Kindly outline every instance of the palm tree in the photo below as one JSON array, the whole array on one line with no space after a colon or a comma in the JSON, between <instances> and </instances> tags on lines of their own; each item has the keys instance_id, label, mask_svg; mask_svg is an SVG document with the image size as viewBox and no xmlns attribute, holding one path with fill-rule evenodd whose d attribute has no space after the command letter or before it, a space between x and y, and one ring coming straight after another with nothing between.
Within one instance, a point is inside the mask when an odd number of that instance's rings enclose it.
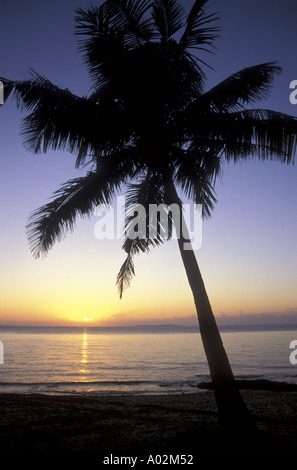
<instances>
[{"instance_id":1,"label":"palm tree","mask_svg":"<svg viewBox=\"0 0 297 470\"><path fill-rule=\"evenodd\" d=\"M175 222L169 207L174 203L180 209L179 222L185 227L181 193L202 207L203 217L209 217L216 203L215 184L223 163L256 157L263 160L271 159L286 163L292 162L296 146L297 127L295 118L272 110L251 108L253 104L267 96L275 76L282 71L274 61L246 68L234 74L210 90L205 91L205 64L201 53L212 52L218 32L216 25L217 14L206 14L207 0L196 0L187 16L179 0L108 0L100 6L76 10L76 24L80 50L93 82L90 96L76 96L67 89L61 89L33 70L26 81L14 81L2 79L7 97L11 93L18 106L29 112L21 124L27 150L37 153L53 149L68 150L76 156L76 168L87 168L85 175L68 181L54 193L52 200L31 214L27 227L30 245L35 258L43 255L74 226L77 216L90 216L98 204L110 204L115 196L125 189L128 203L124 247L127 257L117 276L117 284L120 296L129 285L134 274L134 256L147 251L172 237L172 228ZM184 242L189 240L184 230L177 241L196 306L201 335L216 397L220 427L233 433L254 432L257 428L238 390L220 335L193 249L184 249ZM156 221L156 238L147 237L152 220L146 215L142 236L133 237L134 211L128 209L137 203L148 209L150 204L164 204L170 228L165 238L165 218L160 216Z\"/></svg>"}]
</instances>

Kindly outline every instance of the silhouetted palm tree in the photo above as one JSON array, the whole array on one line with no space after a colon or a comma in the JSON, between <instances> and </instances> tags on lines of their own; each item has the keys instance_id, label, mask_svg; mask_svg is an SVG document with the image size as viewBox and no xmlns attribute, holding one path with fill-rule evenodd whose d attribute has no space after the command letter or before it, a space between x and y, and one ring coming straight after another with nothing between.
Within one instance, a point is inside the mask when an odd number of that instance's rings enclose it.
<instances>
[{"instance_id":1,"label":"silhouetted palm tree","mask_svg":"<svg viewBox=\"0 0 297 470\"><path fill-rule=\"evenodd\" d=\"M132 237L134 214L130 204L142 204L147 210L150 204L165 204L170 225L167 238L171 238L174 221L169 206L176 203L182 209L182 202L178 193L183 193L197 204L201 204L203 217L210 216L216 201L214 187L223 163L256 157L290 163L295 151L297 130L296 121L293 117L269 110L244 108L266 97L275 75L282 71L275 62L265 63L241 70L208 91L204 90L204 65L200 52L211 51L218 31L214 24L218 17L205 11L207 0L196 0L187 16L179 0L108 0L99 7L76 10L77 34L81 35L79 46L92 79L92 90L89 96L80 97L51 83L48 79L32 71L29 79L24 81L10 81L2 78L7 96L12 92L17 104L29 112L22 125L26 148L36 153L45 152L49 149L65 149L76 155L76 167L89 166L85 176L69 180L54 195L53 199L33 213L27 226L29 239L33 253L37 257L44 254L74 226L77 216L90 216L98 204L111 203L115 195L127 188L128 215L126 219L126 236L123 247L128 256L116 278L120 297L134 275L133 256L165 242L165 217L158 217L155 238L147 237L151 221L148 215L145 219L144 237ZM237 388L193 250L183 248L188 235L183 232L178 241L181 254L196 306L201 335L208 362L218 407L219 422L223 429L250 430L257 429ZM181 209L179 222L184 226L183 213Z\"/></svg>"}]
</instances>

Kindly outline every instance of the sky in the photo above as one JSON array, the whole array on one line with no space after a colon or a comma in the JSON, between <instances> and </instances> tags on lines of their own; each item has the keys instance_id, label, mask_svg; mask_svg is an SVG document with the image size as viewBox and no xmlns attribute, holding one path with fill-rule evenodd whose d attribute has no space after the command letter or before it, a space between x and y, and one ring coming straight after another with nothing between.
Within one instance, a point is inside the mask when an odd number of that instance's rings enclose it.
<instances>
[{"instance_id":1,"label":"sky","mask_svg":"<svg viewBox=\"0 0 297 470\"><path fill-rule=\"evenodd\" d=\"M74 168L75 157L67 152L49 152L45 155L35 155L25 151L19 127L24 115L9 100L0 112L0 324L71 325L87 324L94 326L173 323L195 325L197 320L193 301L175 239L135 260L136 275L121 301L115 284L116 276L125 256L121 248L122 240L97 240L94 230L98 218L77 221L75 232L53 247L46 258L34 259L30 251L25 229L29 214L47 201L63 182L84 173ZM297 322L297 262L296 233L297 171L296 166L272 162L259 162L255 160L236 165L224 165L223 177L216 187L218 202L211 218L202 223L202 247L195 252L215 315L219 324L230 323ZM211 68L208 72L207 90L231 74L245 67L276 59L284 70L276 79L269 98L258 106L297 116L297 106L290 103L290 82L297 79L296 55L297 31L296 27L297 5L296 0L210 0L210 11L220 11L221 36L216 42L217 51L206 58ZM75 35L74 8L87 8L91 2L83 0L1 0L0 17L0 76L17 80L27 78L29 67L44 75L54 83L81 96L89 93L90 80L77 48L77 39ZM193 2L185 1L184 5L189 8Z\"/></svg>"}]
</instances>

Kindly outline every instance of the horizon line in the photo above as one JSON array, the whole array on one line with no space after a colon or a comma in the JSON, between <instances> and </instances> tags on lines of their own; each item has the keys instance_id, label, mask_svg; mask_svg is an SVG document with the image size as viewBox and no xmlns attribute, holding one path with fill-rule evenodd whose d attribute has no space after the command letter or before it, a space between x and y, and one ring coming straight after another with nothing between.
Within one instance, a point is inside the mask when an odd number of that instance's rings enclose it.
<instances>
[{"instance_id":1,"label":"horizon line","mask_svg":"<svg viewBox=\"0 0 297 470\"><path fill-rule=\"evenodd\" d=\"M198 322L196 325L182 324L167 323L161 324L146 324L124 325L90 325L82 324L78 325L52 324L5 324L0 323L0 327L11 328L15 327L20 328L66 328L93 329L98 328L107 329L122 328L120 329L143 328L153 328L151 327L162 328L195 328L200 329ZM218 328L225 327L239 327L266 327L273 326L278 327L290 327L297 326L297 319L296 322L278 322L256 323L218 323Z\"/></svg>"}]
</instances>

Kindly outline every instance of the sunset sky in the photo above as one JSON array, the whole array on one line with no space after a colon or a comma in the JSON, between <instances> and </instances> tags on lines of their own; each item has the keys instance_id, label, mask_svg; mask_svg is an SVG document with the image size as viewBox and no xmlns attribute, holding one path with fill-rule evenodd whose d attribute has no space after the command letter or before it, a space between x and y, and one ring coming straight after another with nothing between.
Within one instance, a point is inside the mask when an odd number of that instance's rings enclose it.
<instances>
[{"instance_id":1,"label":"sunset sky","mask_svg":"<svg viewBox=\"0 0 297 470\"><path fill-rule=\"evenodd\" d=\"M172 241L146 255L139 256L135 261L136 273L130 288L120 301L115 284L116 276L125 256L121 248L121 240L98 240L93 233L97 218L78 221L75 232L53 248L46 258L35 260L31 254L26 236L25 227L30 212L47 202L53 192L64 182L84 173L74 168L75 157L66 152L49 152L45 155L33 155L24 150L19 128L23 116L9 100L0 110L0 212L1 216L0 245L0 324L75 325L86 323L96 326L165 323L196 324L193 302L176 242ZM196 253L215 314L219 321L260 322L274 317L278 321L297 320L297 168L276 163L252 161L235 166L225 165L222 179L216 186L218 203L211 219L203 222L203 245ZM290 82L297 79L296 30L297 4L296 0L210 0L210 10L220 10L221 38L216 41L217 53L206 58L214 70L209 70L206 87L210 88L231 74L245 67L276 59L283 70L282 76L277 77L269 99L258 106L297 115L297 106L289 103ZM0 75L12 79L24 79L30 67L44 75L54 83L79 95L89 94L90 83L87 71L77 50L77 38L74 34L74 8L90 6L89 0L1 0L0 17ZM193 2L185 1L185 7L190 7Z\"/></svg>"}]
</instances>

